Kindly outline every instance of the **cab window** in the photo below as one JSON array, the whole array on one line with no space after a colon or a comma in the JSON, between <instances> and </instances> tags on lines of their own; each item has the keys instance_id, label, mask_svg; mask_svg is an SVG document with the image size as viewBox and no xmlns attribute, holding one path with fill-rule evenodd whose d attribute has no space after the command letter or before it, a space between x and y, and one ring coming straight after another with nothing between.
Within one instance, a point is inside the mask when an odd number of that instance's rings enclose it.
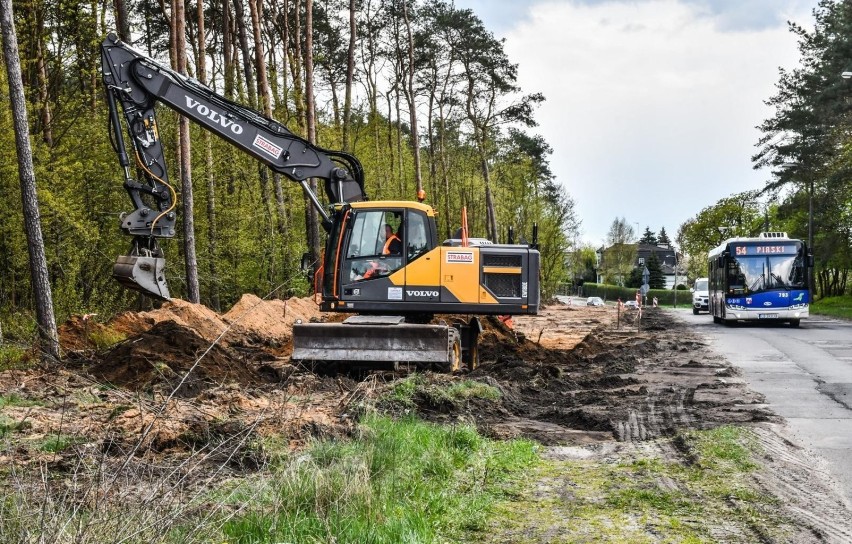
<instances>
[{"instance_id":1,"label":"cab window","mask_svg":"<svg viewBox=\"0 0 852 544\"><path fill-rule=\"evenodd\" d=\"M423 254L427 252L429 248L427 225L425 215L414 211L410 211L408 217L406 247L406 252L409 263Z\"/></svg>"},{"instance_id":2,"label":"cab window","mask_svg":"<svg viewBox=\"0 0 852 544\"><path fill-rule=\"evenodd\" d=\"M345 281L351 282L365 280L388 275L403 266L403 257L401 253L402 244L401 240L402 212L389 210L356 211L352 225L345 254L346 258L343 269Z\"/></svg>"}]
</instances>

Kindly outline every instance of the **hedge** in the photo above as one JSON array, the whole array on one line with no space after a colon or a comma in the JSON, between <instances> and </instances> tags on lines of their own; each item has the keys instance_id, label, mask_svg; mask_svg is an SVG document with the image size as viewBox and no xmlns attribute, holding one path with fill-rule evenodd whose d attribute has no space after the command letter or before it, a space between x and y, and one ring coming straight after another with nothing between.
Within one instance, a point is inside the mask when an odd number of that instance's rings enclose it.
<instances>
[{"instance_id":1,"label":"hedge","mask_svg":"<svg viewBox=\"0 0 852 544\"><path fill-rule=\"evenodd\" d=\"M613 285L590 283L584 283L581 288L582 296L588 297L593 296L601 297L605 301L615 301L620 297L622 301L635 300L635 296L638 289L622 287ZM677 303L676 306L682 306L691 307L692 295L690 291L686 290L662 289L650 289L647 295L647 303L650 305L654 297L657 297L659 305L675 306L675 298Z\"/></svg>"}]
</instances>

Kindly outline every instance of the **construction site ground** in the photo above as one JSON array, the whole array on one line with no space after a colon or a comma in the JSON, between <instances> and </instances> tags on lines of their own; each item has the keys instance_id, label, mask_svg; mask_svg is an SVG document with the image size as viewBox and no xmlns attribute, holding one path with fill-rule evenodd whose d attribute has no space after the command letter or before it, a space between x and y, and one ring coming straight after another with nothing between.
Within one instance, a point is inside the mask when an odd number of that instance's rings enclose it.
<instances>
[{"instance_id":1,"label":"construction site ground","mask_svg":"<svg viewBox=\"0 0 852 544\"><path fill-rule=\"evenodd\" d=\"M685 430L735 425L750 428L761 441L762 468L752 475L754 488L774 497L787 526L782 540L762 534L731 537L730 541L852 542L849 509L820 467L820 461L788 438L783 421L748 386L738 372L670 312L649 308L638 323L635 310L618 317L615 306L591 307L553 302L537 316L515 316L513 330L494 319L484 319L479 368L452 374L420 372L426 390L470 379L499 390L499 398L448 399L437 395L417 394L411 407L381 401L399 380L411 375L412 369L326 376L289 363L293 322L325 319L311 299L264 300L248 295L222 316L204 306L175 301L151 312L128 312L101 323L94 317L76 316L60 327L65 360L59 365L28 364L0 371L0 417L4 423L0 453L0 466L7 467L5 485L25 485L21 475L51 472L72 474L87 458L118 466L173 467L205 450L204 463L217 473L194 470L181 485L202 489L216 479L262 471L266 461L256 438L276 437L295 452L317 439L348 439L366 406L378 406L391 413L412 412L431 422L473 424L483 435L496 439L528 438L543 444L542 454L549 459L597 459L607 463L648 455L689 464L691 455L670 438ZM548 541L545 522L531 517L523 523L501 528L498 523L489 537L493 542ZM551 473L537 494L563 493L570 483ZM48 437L68 437L66 446L43 448ZM121 492L130 498L134 493L134 480L128 477Z\"/></svg>"}]
</instances>

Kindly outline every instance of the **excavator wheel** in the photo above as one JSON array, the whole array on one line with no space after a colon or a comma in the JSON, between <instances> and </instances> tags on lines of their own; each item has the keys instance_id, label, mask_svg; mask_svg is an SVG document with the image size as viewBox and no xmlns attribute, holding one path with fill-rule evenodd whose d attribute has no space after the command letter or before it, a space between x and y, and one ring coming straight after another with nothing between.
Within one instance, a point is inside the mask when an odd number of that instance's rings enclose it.
<instances>
[{"instance_id":1,"label":"excavator wheel","mask_svg":"<svg viewBox=\"0 0 852 544\"><path fill-rule=\"evenodd\" d=\"M457 329L449 329L448 344L447 358L446 362L437 365L439 371L444 372L457 372L461 367L462 352L460 336Z\"/></svg>"}]
</instances>

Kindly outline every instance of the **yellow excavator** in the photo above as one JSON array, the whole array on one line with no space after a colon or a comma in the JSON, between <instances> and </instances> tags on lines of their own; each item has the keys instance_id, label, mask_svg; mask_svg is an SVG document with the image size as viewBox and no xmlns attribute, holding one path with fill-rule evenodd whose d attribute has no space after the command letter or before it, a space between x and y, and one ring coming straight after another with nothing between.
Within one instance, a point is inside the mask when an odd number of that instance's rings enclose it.
<instances>
[{"instance_id":1,"label":"yellow excavator","mask_svg":"<svg viewBox=\"0 0 852 544\"><path fill-rule=\"evenodd\" d=\"M478 361L477 341L482 328L477 316L535 314L539 307L539 254L534 231L532 244L494 244L487 240L468 238L465 224L458 238L440 240L433 209L421 201L369 201L365 193L363 168L352 154L323 149L296 135L276 121L224 97L195 80L169 69L110 34L102 44L102 72L109 109L111 139L124 172L124 187L136 208L120 217L122 231L133 237L130 253L117 258L112 275L124 286L162 300L171 299L165 277L165 258L158 239L175 236L176 198L169 181L155 110L160 102L225 140L301 186L318 212L327 235L323 262L313 273L322 311L354 314L341 323L301 323L294 326L292 360L315 364L354 367L387 368L405 364L448 371L458 370L464 364L473 369ZM310 187L309 178L322 179L328 204L324 205ZM131 154L142 180L131 176ZM433 322L436 315L457 316Z\"/></svg>"}]
</instances>

